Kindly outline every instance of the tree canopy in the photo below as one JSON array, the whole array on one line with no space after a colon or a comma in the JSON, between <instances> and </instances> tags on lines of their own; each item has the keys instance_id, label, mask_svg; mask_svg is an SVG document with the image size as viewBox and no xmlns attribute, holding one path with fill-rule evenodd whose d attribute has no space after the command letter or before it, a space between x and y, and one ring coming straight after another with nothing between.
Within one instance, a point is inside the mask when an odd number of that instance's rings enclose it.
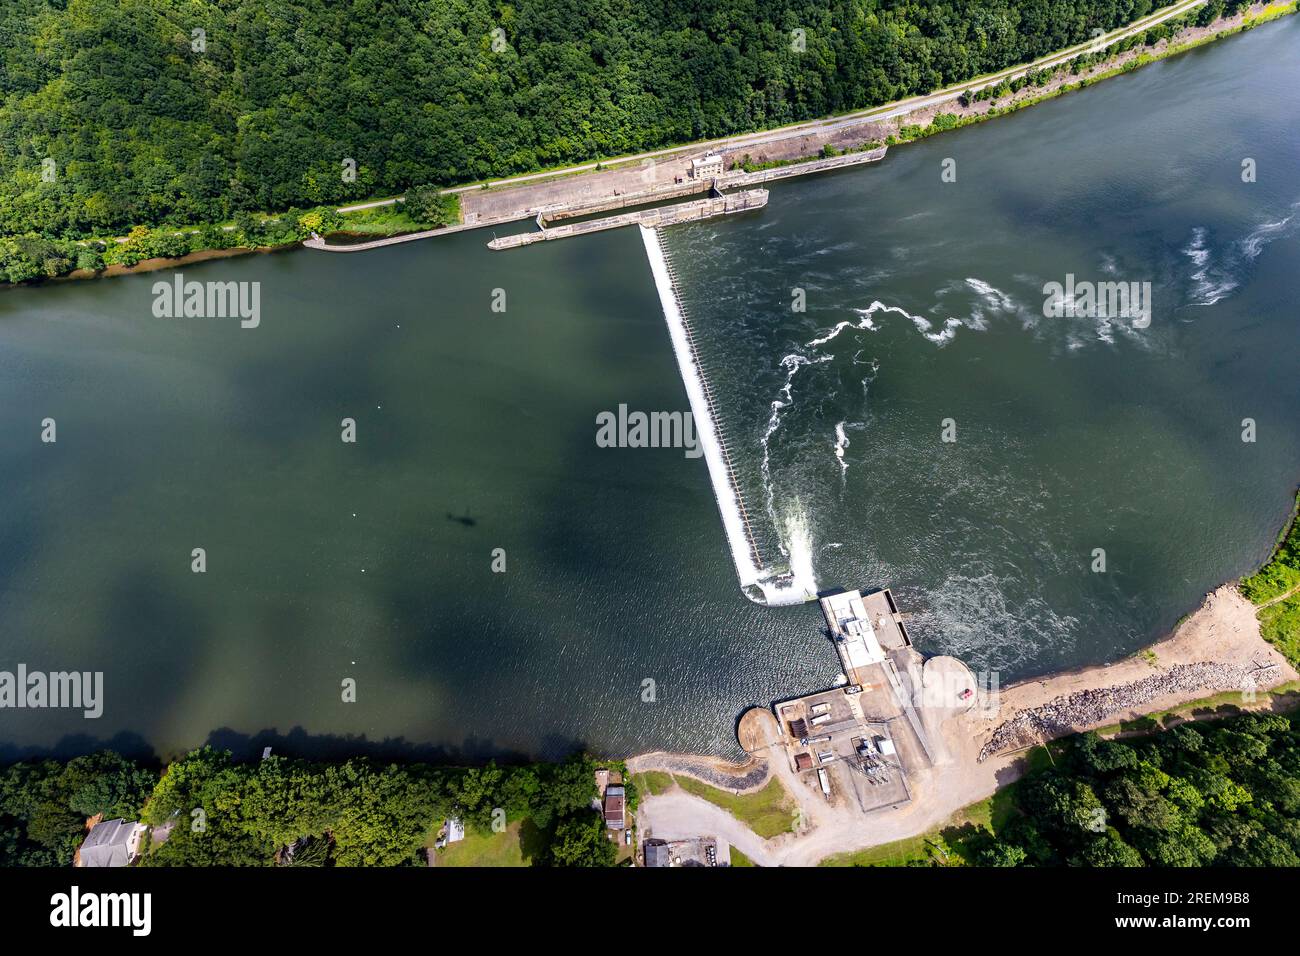
<instances>
[{"instance_id":1,"label":"tree canopy","mask_svg":"<svg viewBox=\"0 0 1300 956\"><path fill-rule=\"evenodd\" d=\"M108 752L61 762L50 760L19 762L0 771L0 865L66 865L84 838L87 819L97 814L142 821L167 834L166 840L143 857L143 865L270 865L286 859L285 848L294 847L293 862L298 865L393 866L421 864L419 854L447 817L459 816L468 826L485 832L498 821L528 818L543 838L538 863L562 866L611 865L615 846L607 837L602 816L591 807L596 796L595 762L580 754L559 763L459 768L412 763L383 765L362 758L326 763L273 756L254 763L236 763L228 752L203 747L157 771Z\"/></svg>"},{"instance_id":2,"label":"tree canopy","mask_svg":"<svg viewBox=\"0 0 1300 956\"><path fill-rule=\"evenodd\" d=\"M308 208L401 191L421 183L453 184L767 127L874 105L1030 60L1151 13L1161 0L713 0L688 5L669 0L65 0L9 0L0 6L0 234L71 238L124 233L132 225L213 223L231 220L239 211Z\"/></svg>"},{"instance_id":3,"label":"tree canopy","mask_svg":"<svg viewBox=\"0 0 1300 956\"><path fill-rule=\"evenodd\" d=\"M1089 733L1072 739L1055 765L1032 772L1012 790L1015 814L998 827L995 835L974 841L973 862L990 865L1169 866L1300 866L1300 735L1292 719L1275 714L1246 715L1217 723L1189 723L1151 737L1109 742Z\"/></svg>"}]
</instances>

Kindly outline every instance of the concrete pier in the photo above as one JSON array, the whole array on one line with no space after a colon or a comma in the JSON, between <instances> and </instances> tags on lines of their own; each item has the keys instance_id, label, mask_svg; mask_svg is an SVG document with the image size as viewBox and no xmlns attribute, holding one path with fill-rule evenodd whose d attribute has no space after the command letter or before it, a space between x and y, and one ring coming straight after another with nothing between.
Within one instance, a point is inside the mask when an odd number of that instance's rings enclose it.
<instances>
[{"instance_id":1,"label":"concrete pier","mask_svg":"<svg viewBox=\"0 0 1300 956\"><path fill-rule=\"evenodd\" d=\"M743 188L776 180L820 173L882 161L887 153L887 147L883 146L873 150L845 154L813 160L803 160L785 165L752 172L736 171L724 173L714 181L717 189Z\"/></svg>"},{"instance_id":2,"label":"concrete pier","mask_svg":"<svg viewBox=\"0 0 1300 956\"><path fill-rule=\"evenodd\" d=\"M655 227L687 223L717 216L734 214L765 207L768 199L767 190L754 189L687 202L624 213L619 215L559 226L543 227L537 231L496 238L487 244L493 250L511 249L538 242L567 238L632 225Z\"/></svg>"}]
</instances>

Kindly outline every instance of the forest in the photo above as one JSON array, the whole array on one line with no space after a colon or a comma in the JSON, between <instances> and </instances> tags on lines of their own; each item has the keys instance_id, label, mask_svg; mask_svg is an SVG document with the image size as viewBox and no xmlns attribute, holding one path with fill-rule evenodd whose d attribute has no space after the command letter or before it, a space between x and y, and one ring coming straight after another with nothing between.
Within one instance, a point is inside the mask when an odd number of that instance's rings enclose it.
<instances>
[{"instance_id":1,"label":"forest","mask_svg":"<svg viewBox=\"0 0 1300 956\"><path fill-rule=\"evenodd\" d=\"M496 817L527 824L537 866L610 866L616 851L593 804L596 766L624 768L577 754L560 763L453 768L414 763L379 764L362 758L322 763L274 756L252 763L235 762L229 753L204 747L161 770L107 751L62 762L50 759L19 762L0 770L0 866L67 865L84 836L86 819L99 813L170 828L170 836L143 858L140 865L287 865L282 851L295 846L292 866L422 866L421 854L447 815L458 815L472 832L489 833ZM978 866L1300 866L1300 730L1294 716L1259 713L1182 724L1156 733L1109 741L1092 732L1060 741L1032 755L1030 772L992 798L998 807L992 825L944 831L961 862ZM633 779L625 776L631 810L639 803Z\"/></svg>"},{"instance_id":2,"label":"forest","mask_svg":"<svg viewBox=\"0 0 1300 956\"><path fill-rule=\"evenodd\" d=\"M615 852L600 815L590 808L596 796L595 762L579 754L559 763L450 769L415 763L381 765L362 758L326 763L272 756L253 763L235 763L229 752L204 748L166 766L165 771L106 751L61 762L51 759L17 762L0 771L0 866L67 866L84 837L86 820L97 814L143 822L170 835L140 860L143 866L267 866L285 862L285 849L293 847L292 866L424 866L421 854L448 815L455 814L471 829L489 833L498 807L504 821L527 821L537 849L533 866L613 866Z\"/></svg>"},{"instance_id":3,"label":"forest","mask_svg":"<svg viewBox=\"0 0 1300 956\"><path fill-rule=\"evenodd\" d=\"M229 223L240 211L304 210L429 185L445 186L794 122L888 102L1039 57L1151 13L1160 0L602 0L26 0L5 0L0 18L0 235L67 239L124 234L134 225ZM1213 0L1202 15L1211 18L1243 0Z\"/></svg>"},{"instance_id":4,"label":"forest","mask_svg":"<svg viewBox=\"0 0 1300 956\"><path fill-rule=\"evenodd\" d=\"M1300 866L1300 735L1292 718L1273 714L1244 715L1223 721L1186 723L1148 737L1106 741L1091 733L1069 739L1053 765L1038 768L1006 792L1012 808L992 835L981 833L967 842L963 852L978 866Z\"/></svg>"}]
</instances>

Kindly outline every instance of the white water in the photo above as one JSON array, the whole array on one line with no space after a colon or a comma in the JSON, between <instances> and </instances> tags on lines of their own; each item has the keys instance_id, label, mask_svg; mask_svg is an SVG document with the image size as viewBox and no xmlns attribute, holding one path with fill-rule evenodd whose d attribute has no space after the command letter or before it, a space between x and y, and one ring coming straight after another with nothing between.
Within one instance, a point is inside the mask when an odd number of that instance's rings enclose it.
<instances>
[{"instance_id":1,"label":"white water","mask_svg":"<svg viewBox=\"0 0 1300 956\"><path fill-rule=\"evenodd\" d=\"M811 552L804 521L804 539L798 546L801 561L807 561L806 575L794 574L794 581L777 580L777 575L757 563L745 525L739 496L731 478L719 438L718 428L705 394L701 370L697 367L688 339L684 317L673 286L666 257L656 229L640 226L643 242L669 330L673 348L687 393L699 441L702 448L740 584L746 596L758 603L773 605L800 603L815 597L815 590L803 590L799 582L811 580ZM760 603L756 593L764 595Z\"/></svg>"},{"instance_id":2,"label":"white water","mask_svg":"<svg viewBox=\"0 0 1300 956\"><path fill-rule=\"evenodd\" d=\"M800 594L816 595L818 588L813 563L813 550L807 515L800 502L796 499L795 503L787 510L781 531L782 545L788 557L792 582L786 590Z\"/></svg>"}]
</instances>

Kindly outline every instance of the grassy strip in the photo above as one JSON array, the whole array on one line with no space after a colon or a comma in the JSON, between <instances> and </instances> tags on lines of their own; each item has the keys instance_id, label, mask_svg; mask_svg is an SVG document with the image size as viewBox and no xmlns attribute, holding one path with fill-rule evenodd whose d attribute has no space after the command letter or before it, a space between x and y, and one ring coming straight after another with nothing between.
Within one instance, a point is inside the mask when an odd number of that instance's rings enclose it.
<instances>
[{"instance_id":1,"label":"grassy strip","mask_svg":"<svg viewBox=\"0 0 1300 956\"><path fill-rule=\"evenodd\" d=\"M756 867L753 861L740 851L733 845L730 848L730 857L729 862L731 867Z\"/></svg>"},{"instance_id":2,"label":"grassy strip","mask_svg":"<svg viewBox=\"0 0 1300 956\"><path fill-rule=\"evenodd\" d=\"M1285 600L1259 611L1258 615L1261 627L1261 635L1272 644L1294 665L1300 668L1300 594L1296 594Z\"/></svg>"},{"instance_id":3,"label":"grassy strip","mask_svg":"<svg viewBox=\"0 0 1300 956\"><path fill-rule=\"evenodd\" d=\"M1256 14L1247 13L1245 20L1248 27L1252 27L1300 11L1300 0L1285 0L1273 4Z\"/></svg>"},{"instance_id":4,"label":"grassy strip","mask_svg":"<svg viewBox=\"0 0 1300 956\"><path fill-rule=\"evenodd\" d=\"M1241 585L1242 593L1255 604L1262 604L1300 586L1300 493L1289 520L1279 535L1275 550L1268 563L1256 573L1242 580Z\"/></svg>"},{"instance_id":5,"label":"grassy strip","mask_svg":"<svg viewBox=\"0 0 1300 956\"><path fill-rule=\"evenodd\" d=\"M1256 573L1242 580L1240 587L1243 594L1255 604L1265 604L1300 587L1300 493L1289 521L1280 534L1276 548L1269 562ZM1262 636L1277 648L1295 667L1300 668L1300 592L1285 600L1261 609L1258 614Z\"/></svg>"},{"instance_id":6,"label":"grassy strip","mask_svg":"<svg viewBox=\"0 0 1300 956\"><path fill-rule=\"evenodd\" d=\"M658 771L649 771L635 775L631 778L639 792L651 795L658 795L668 791L675 785L674 779L669 773Z\"/></svg>"},{"instance_id":7,"label":"grassy strip","mask_svg":"<svg viewBox=\"0 0 1300 956\"><path fill-rule=\"evenodd\" d=\"M768 839L794 829L795 815L795 805L778 780L774 778L763 789L753 793L737 795L718 789L686 776L676 778L679 785L688 792L710 802L731 814L761 838Z\"/></svg>"},{"instance_id":8,"label":"grassy strip","mask_svg":"<svg viewBox=\"0 0 1300 956\"><path fill-rule=\"evenodd\" d=\"M1262 701L1269 704L1285 699L1287 703L1295 702L1300 690L1300 682L1291 682L1268 691L1258 692L1252 695L1246 692L1230 691L1188 702L1167 710L1099 728L1095 731L1100 736L1109 737L1119 734L1143 734L1155 732L1199 715L1198 712L1215 711L1215 716L1234 716L1256 707Z\"/></svg>"},{"instance_id":9,"label":"grassy strip","mask_svg":"<svg viewBox=\"0 0 1300 956\"><path fill-rule=\"evenodd\" d=\"M1289 0L1285 3L1275 4L1253 16L1247 15L1241 23L1200 38L1179 43L1170 43L1165 49L1151 53L1143 53L1120 65L1036 96L1015 100L1003 107L994 106L984 113L960 117L954 114L942 113L936 115L928 126L901 125L898 134L887 138L887 146L904 145L943 132L981 123L993 118L1006 115L1134 70L1250 29L1283 16L1300 12L1300 0ZM1052 76L1070 69L1073 61L1067 61L1053 71Z\"/></svg>"},{"instance_id":10,"label":"grassy strip","mask_svg":"<svg viewBox=\"0 0 1300 956\"><path fill-rule=\"evenodd\" d=\"M401 205L377 207L341 214L338 229L345 232L385 236L420 231L431 228L427 225L419 222L406 213Z\"/></svg>"},{"instance_id":11,"label":"grassy strip","mask_svg":"<svg viewBox=\"0 0 1300 956\"><path fill-rule=\"evenodd\" d=\"M870 866L918 866L923 865L962 866L971 864L971 848L980 838L991 836L1014 812L1013 795L1016 784L1012 783L985 799L960 810L946 823L922 835L829 857L819 865L830 867Z\"/></svg>"},{"instance_id":12,"label":"grassy strip","mask_svg":"<svg viewBox=\"0 0 1300 956\"><path fill-rule=\"evenodd\" d=\"M440 867L524 867L529 865L524 858L521 840L521 821L512 822L503 832L480 832L472 828L467 829L464 839L439 850L429 851L437 854L436 865Z\"/></svg>"}]
</instances>

